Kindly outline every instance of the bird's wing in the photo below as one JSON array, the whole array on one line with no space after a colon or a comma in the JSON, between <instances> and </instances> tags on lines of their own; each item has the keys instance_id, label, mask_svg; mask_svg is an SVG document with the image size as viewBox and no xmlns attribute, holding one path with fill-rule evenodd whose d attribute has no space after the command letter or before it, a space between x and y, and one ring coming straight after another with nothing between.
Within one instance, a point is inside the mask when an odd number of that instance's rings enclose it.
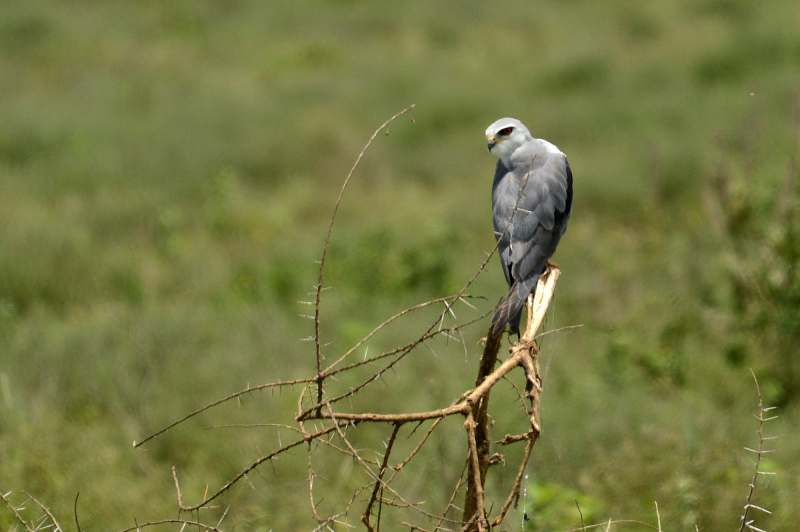
<instances>
[{"instance_id":1,"label":"bird's wing","mask_svg":"<svg viewBox=\"0 0 800 532\"><path fill-rule=\"evenodd\" d=\"M511 237L513 230L513 223L510 223L516 201L519 194L519 189L510 190L512 176L509 169L502 162L498 160L496 169L492 193L493 213L493 220L498 251L506 281L510 286L513 282L510 269Z\"/></svg>"},{"instance_id":2,"label":"bird's wing","mask_svg":"<svg viewBox=\"0 0 800 532\"><path fill-rule=\"evenodd\" d=\"M509 261L513 266L512 277L522 279L539 274L543 271L547 261L555 251L557 245L566 228L566 224L571 210L572 178L571 171L564 155L559 153L545 155L538 166L535 162L525 185L524 191L513 217L513 231L511 235ZM515 177L524 182L525 175Z\"/></svg>"}]
</instances>

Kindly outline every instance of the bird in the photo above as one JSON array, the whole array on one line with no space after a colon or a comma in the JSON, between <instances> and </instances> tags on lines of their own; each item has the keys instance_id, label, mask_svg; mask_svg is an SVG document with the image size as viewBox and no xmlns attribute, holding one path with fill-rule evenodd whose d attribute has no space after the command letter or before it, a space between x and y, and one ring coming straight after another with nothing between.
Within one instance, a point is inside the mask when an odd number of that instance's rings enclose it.
<instances>
[{"instance_id":1,"label":"bird","mask_svg":"<svg viewBox=\"0 0 800 532\"><path fill-rule=\"evenodd\" d=\"M529 295L535 291L538 281L566 230L572 211L573 177L566 155L550 142L533 137L525 125L515 118L501 118L485 129L489 152L498 157L492 189L492 208L494 231L503 272L509 287L509 291L493 315L490 333L495 339L509 324L509 332L520 337L519 327L522 309Z\"/></svg>"}]
</instances>

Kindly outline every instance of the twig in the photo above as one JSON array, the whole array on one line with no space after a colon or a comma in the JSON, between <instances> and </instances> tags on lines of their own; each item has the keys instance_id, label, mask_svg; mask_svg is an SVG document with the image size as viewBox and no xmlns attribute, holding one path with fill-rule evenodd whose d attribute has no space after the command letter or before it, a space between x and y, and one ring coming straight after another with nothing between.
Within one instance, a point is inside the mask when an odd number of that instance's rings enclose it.
<instances>
[{"instance_id":1,"label":"twig","mask_svg":"<svg viewBox=\"0 0 800 532\"><path fill-rule=\"evenodd\" d=\"M343 367L337 371L333 371L336 367L358 349L371 338L381 330L393 322L409 313L425 308L432 305L457 299L472 298L476 296L464 295L456 296L449 296L438 298L422 303L415 305L404 310L387 319L376 327L334 362L324 369L322 373L327 377L333 375L338 372L362 365L366 363L376 361L377 357L368 360L364 362Z\"/></svg>"},{"instance_id":2,"label":"twig","mask_svg":"<svg viewBox=\"0 0 800 532\"><path fill-rule=\"evenodd\" d=\"M765 417L766 413L774 409L774 407L765 408L763 405L763 399L759 384L755 374L751 368L751 373L754 379L758 396L758 406L759 412L756 418L759 422L759 426L758 430L759 440L758 448L756 450L745 448L747 450L756 454L756 461L754 467L754 473L751 481L749 485L749 491L741 520L740 532L744 532L745 527L756 531L760 530L753 525L754 520L748 520L750 508L759 510L766 513L771 513L767 510L751 503L755 492L756 484L759 475L775 474L768 472L764 472L760 470L760 465L763 454L773 451L764 449L765 442L776 438L774 437L764 437L764 423L776 419L777 416Z\"/></svg>"},{"instance_id":3,"label":"twig","mask_svg":"<svg viewBox=\"0 0 800 532\"><path fill-rule=\"evenodd\" d=\"M41 510L45 513L52 523L55 528L54 531L55 532L63 531L63 529L58 522L55 517L47 507L30 494L26 493L27 496L37 504Z\"/></svg>"},{"instance_id":4,"label":"twig","mask_svg":"<svg viewBox=\"0 0 800 532\"><path fill-rule=\"evenodd\" d=\"M657 501L655 501L655 507L657 516L657 520L658 532L662 532L661 521L660 514Z\"/></svg>"},{"instance_id":5,"label":"twig","mask_svg":"<svg viewBox=\"0 0 800 532\"><path fill-rule=\"evenodd\" d=\"M78 491L74 502L74 515L76 527L78 532L82 532L79 522L78 513L78 500L80 493L80 491Z\"/></svg>"},{"instance_id":6,"label":"twig","mask_svg":"<svg viewBox=\"0 0 800 532\"><path fill-rule=\"evenodd\" d=\"M202 530L206 530L212 532L222 532L220 529L214 526L205 524L199 521L192 521L181 519L163 519L165 520L154 521L138 524L132 527L125 529L119 532L130 532L137 531L142 528L150 527L159 525L170 524L180 524L184 526L195 526Z\"/></svg>"},{"instance_id":7,"label":"twig","mask_svg":"<svg viewBox=\"0 0 800 532\"><path fill-rule=\"evenodd\" d=\"M449 500L436 525L435 529L439 530L442 524L446 519L447 514L452 507L458 509L454 504L455 499L457 496L463 483L465 475L468 469L469 464L469 460L465 461L465 462L455 488Z\"/></svg>"},{"instance_id":8,"label":"twig","mask_svg":"<svg viewBox=\"0 0 800 532\"><path fill-rule=\"evenodd\" d=\"M432 327L421 336L408 344L372 358L367 362L373 362L381 358L394 357L387 364L374 374L346 392L322 402L300 410L296 418L301 421L309 419L326 417L324 410L320 411L320 407L327 407L355 395L369 385L376 381L389 370L394 368L407 354L426 341L454 328L447 328L439 331ZM331 372L330 375L349 369L363 365L365 362L358 362ZM464 323L460 326L467 325L479 321L480 317ZM309 381L315 382L316 378Z\"/></svg>"},{"instance_id":9,"label":"twig","mask_svg":"<svg viewBox=\"0 0 800 532\"><path fill-rule=\"evenodd\" d=\"M381 484L382 488L389 490L392 494L404 503L409 507L417 510L426 515L431 515L419 509L419 503L415 504L408 501L398 493L385 482L374 472L360 455L343 433L341 426L337 422L334 427L339 436L345 444L350 450L353 455L370 477L376 482ZM328 407L329 413L333 411Z\"/></svg>"},{"instance_id":10,"label":"twig","mask_svg":"<svg viewBox=\"0 0 800 532\"><path fill-rule=\"evenodd\" d=\"M586 530L605 527L606 531L610 530L611 525L620 525L633 524L654 530L659 530L656 526L650 524L639 520L617 520L609 519L607 523L603 523L586 525L579 528L568 530L564 532L581 532Z\"/></svg>"},{"instance_id":11,"label":"twig","mask_svg":"<svg viewBox=\"0 0 800 532\"><path fill-rule=\"evenodd\" d=\"M307 434L302 438L285 445L274 451L261 457L242 471L211 496L204 497L204 500L199 504L191 506L185 506L182 501L182 497L177 479L177 473L174 477L179 501L179 507L184 511L193 511L201 509L225 492L249 473L265 462L286 451L301 444L310 442L324 435L341 429L338 422L331 426L312 434ZM345 426L349 423L344 423Z\"/></svg>"},{"instance_id":12,"label":"twig","mask_svg":"<svg viewBox=\"0 0 800 532\"><path fill-rule=\"evenodd\" d=\"M497 517L492 524L493 527L497 526L502 522L512 503L517 504L519 497L519 493L525 470L533 449L536 439L529 436L524 455L522 460L512 489L508 497L502 507Z\"/></svg>"},{"instance_id":13,"label":"twig","mask_svg":"<svg viewBox=\"0 0 800 532\"><path fill-rule=\"evenodd\" d=\"M245 395L256 391L278 387L291 386L313 382L315 379L298 379L298 380L270 383L248 388L225 397L203 407L185 416L153 434L138 442L134 441L133 446L134 448L142 446L149 441L191 418L219 405L227 402L231 400L240 398Z\"/></svg>"},{"instance_id":14,"label":"twig","mask_svg":"<svg viewBox=\"0 0 800 532\"><path fill-rule=\"evenodd\" d=\"M35 530L29 526L28 522L21 516L19 512L17 507L13 506L8 498L11 493L12 492L4 493L0 492L0 496L8 508L11 510L18 522L22 524L28 532L35 532Z\"/></svg>"},{"instance_id":15,"label":"twig","mask_svg":"<svg viewBox=\"0 0 800 532\"><path fill-rule=\"evenodd\" d=\"M477 424L474 419L472 411L467 411L467 418L464 424L468 435L469 455L469 464L470 464L468 476L470 486L473 486L474 492L472 496L475 502L471 505L467 504L465 510L464 520L468 523L472 521L477 524L477 530L481 531L485 530L486 524L484 504L484 485L485 469L482 470L476 436L476 430ZM473 502L469 499L471 494L468 489L468 499L467 503Z\"/></svg>"},{"instance_id":16,"label":"twig","mask_svg":"<svg viewBox=\"0 0 800 532\"><path fill-rule=\"evenodd\" d=\"M371 514L373 504L374 504L378 496L379 490L383 476L386 472L388 461L398 433L403 424L404 423L395 423L394 427L385 451L380 469L378 473L378 479L375 483L371 496L366 509L362 517L362 520L370 531L374 530L370 523L369 518ZM380 523L380 518L378 518L378 527Z\"/></svg>"},{"instance_id":17,"label":"twig","mask_svg":"<svg viewBox=\"0 0 800 532\"><path fill-rule=\"evenodd\" d=\"M353 174L363 157L365 153L379 133L398 117L412 110L416 105L412 105L396 114L385 122L374 132L358 156L353 166L347 176L340 190L330 221L324 244L321 258L319 262L319 275L316 287L314 320L317 373L318 376L322 376L322 359L320 333L320 309L321 295L323 284L325 262L335 219L345 191L348 184ZM321 405L323 394L323 381L324 377L318 377L317 381L317 403ZM320 405L319 412L323 408Z\"/></svg>"}]
</instances>

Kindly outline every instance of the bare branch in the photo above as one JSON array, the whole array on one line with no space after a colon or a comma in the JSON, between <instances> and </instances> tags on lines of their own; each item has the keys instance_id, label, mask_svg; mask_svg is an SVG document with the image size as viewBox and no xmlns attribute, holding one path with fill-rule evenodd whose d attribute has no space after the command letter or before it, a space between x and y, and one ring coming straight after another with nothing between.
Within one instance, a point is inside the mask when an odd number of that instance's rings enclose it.
<instances>
[{"instance_id":1,"label":"bare branch","mask_svg":"<svg viewBox=\"0 0 800 532\"><path fill-rule=\"evenodd\" d=\"M759 440L758 448L756 450L745 448L746 450L756 453L756 461L754 465L754 473L751 481L749 485L749 491L741 518L741 524L739 532L743 532L745 528L758 531L761 530L753 526L754 519L748 520L749 512L751 508L760 510L769 513L768 511L752 504L757 482L759 475L770 475L775 473L769 472L761 471L760 466L763 455L772 451L764 449L765 442L775 438L764 437L764 423L773 420L778 416L765 417L766 413L775 407L764 408L763 399L759 384L755 374L751 368L751 373L755 382L758 398L758 407L759 411L755 418L759 420L759 426L758 430Z\"/></svg>"},{"instance_id":2,"label":"bare branch","mask_svg":"<svg viewBox=\"0 0 800 532\"><path fill-rule=\"evenodd\" d=\"M78 516L78 499L80 495L80 491L78 491L74 502L74 515L76 527L78 532L82 532Z\"/></svg>"},{"instance_id":3,"label":"bare branch","mask_svg":"<svg viewBox=\"0 0 800 532\"><path fill-rule=\"evenodd\" d=\"M465 302L465 298L472 298L475 296L463 295L457 296L450 296L434 299L408 308L400 312L389 318L375 328L334 362L324 369L322 373L326 377L335 374L334 368L335 368L376 334L391 323L412 312L428 307L432 305L459 299ZM347 366L338 371L346 370L379 359L376 357L361 363Z\"/></svg>"},{"instance_id":4,"label":"bare branch","mask_svg":"<svg viewBox=\"0 0 800 532\"><path fill-rule=\"evenodd\" d=\"M278 387L291 386L313 382L315 379L301 379L297 380L265 384L253 387L248 386L245 390L240 391L218 400L199 409L174 422L139 442L133 441L133 448L142 446L149 441L191 418L196 416L210 409L234 399L238 399L247 394L257 391Z\"/></svg>"},{"instance_id":5,"label":"bare branch","mask_svg":"<svg viewBox=\"0 0 800 532\"><path fill-rule=\"evenodd\" d=\"M6 505L12 512L19 523L23 525L28 532L35 532L35 531L22 516L19 512L21 508L16 507L12 505L8 497L12 492L4 493L0 492L0 496Z\"/></svg>"},{"instance_id":6,"label":"bare branch","mask_svg":"<svg viewBox=\"0 0 800 532\"><path fill-rule=\"evenodd\" d=\"M317 379L318 390L317 403L321 405L323 394L322 359L320 335L320 306L324 275L324 270L325 262L335 219L345 191L352 176L366 152L379 133L398 117L412 110L416 105L412 105L396 114L381 125L372 135L358 156L353 166L347 176L339 193L330 221L324 244L321 258L319 264L319 275L316 287L314 320L315 332L314 336L315 340L317 369L318 381Z\"/></svg>"},{"instance_id":7,"label":"bare branch","mask_svg":"<svg viewBox=\"0 0 800 532\"><path fill-rule=\"evenodd\" d=\"M362 517L362 520L370 531L374 530L369 521L373 505L378 497L379 490L383 476L386 472L388 460L398 433L403 423L397 423L395 424L384 454L380 470L378 473L378 480L374 483L374 488L366 509ZM380 522L380 516L378 519L378 526Z\"/></svg>"},{"instance_id":8,"label":"bare branch","mask_svg":"<svg viewBox=\"0 0 800 532\"><path fill-rule=\"evenodd\" d=\"M39 508L45 513L52 523L54 527L54 532L63 531L63 529L58 522L55 517L47 507L31 495L26 493L27 496L36 503Z\"/></svg>"},{"instance_id":9,"label":"bare branch","mask_svg":"<svg viewBox=\"0 0 800 532\"><path fill-rule=\"evenodd\" d=\"M659 530L658 527L642 521L634 520L616 520L610 519L605 523L588 525L582 526L581 528L571 529L564 532L583 532L581 531L597 528L605 528L606 530L610 530L611 525L616 525L633 524L654 530Z\"/></svg>"},{"instance_id":10,"label":"bare branch","mask_svg":"<svg viewBox=\"0 0 800 532\"><path fill-rule=\"evenodd\" d=\"M477 530L482 531L486 529L486 522L484 504L484 485L485 471L481 467L479 454L476 437L476 432L477 424L474 419L472 411L469 411L464 425L467 431L469 448L469 474L470 484L474 486L475 494L474 512L470 514L467 513L469 509L465 509L465 521L469 522L474 521L477 525Z\"/></svg>"},{"instance_id":11,"label":"bare branch","mask_svg":"<svg viewBox=\"0 0 800 532\"><path fill-rule=\"evenodd\" d=\"M194 511L205 507L211 502L228 490L235 484L242 479L249 473L265 462L286 451L303 443L308 443L324 435L332 432L342 430L338 422L331 426L312 434L307 434L302 438L286 445L268 454L261 457L241 472L211 496L204 497L204 500L199 504L191 506L185 506L182 501L182 497L177 479L177 473L174 477L179 500L179 507L184 511ZM345 426L350 423L344 423Z\"/></svg>"},{"instance_id":12,"label":"bare branch","mask_svg":"<svg viewBox=\"0 0 800 532\"><path fill-rule=\"evenodd\" d=\"M138 524L132 527L125 529L119 532L130 532L137 531L141 529L160 525L171 524L180 524L184 527L188 525L196 527L201 530L204 530L212 532L222 532L220 528L202 523L198 520L192 521L181 519L163 519L165 520L154 521Z\"/></svg>"},{"instance_id":13,"label":"bare branch","mask_svg":"<svg viewBox=\"0 0 800 532\"><path fill-rule=\"evenodd\" d=\"M525 470L533 449L536 440L530 432L527 438L527 443L524 456L520 464L519 469L510 493L502 507L498 516L492 524L493 527L499 525L503 520L512 503L516 505L518 501L521 484L524 477Z\"/></svg>"},{"instance_id":14,"label":"bare branch","mask_svg":"<svg viewBox=\"0 0 800 532\"><path fill-rule=\"evenodd\" d=\"M529 441L524 459L511 494L504 504L498 517L491 526L496 526L501 523L513 499L517 496L523 473L532 448L540 433L539 410L539 396L541 392L541 382L538 366L538 349L533 340L543 320L553 296L560 271L554 264L549 263L546 271L539 279L534 298L528 297L528 321L525 333L518 344L511 349L511 356L500 365L498 369L488 374L495 364L500 337L493 338L493 332L491 326L487 337L487 341L481 361L475 389L467 394L466 401L473 407L468 416L473 416L475 420L475 427L467 426L470 443L469 452L478 454L470 459L478 464L480 475L467 476L468 482L464 513L465 531L483 530L480 518L474 520L473 525L465 525L483 509L483 486L491 455L488 434L488 412L489 392L496 383L515 367L522 366L526 375L526 393L531 405L528 411L531 429L526 437ZM476 437L476 445L472 445L472 437Z\"/></svg>"}]
</instances>

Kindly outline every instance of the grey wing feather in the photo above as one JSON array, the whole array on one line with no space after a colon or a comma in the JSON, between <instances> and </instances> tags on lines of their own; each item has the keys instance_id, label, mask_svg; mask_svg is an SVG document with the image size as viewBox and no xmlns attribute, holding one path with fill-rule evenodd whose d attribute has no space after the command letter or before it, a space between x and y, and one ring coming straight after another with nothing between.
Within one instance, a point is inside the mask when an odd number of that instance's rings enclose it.
<instances>
[{"instance_id":1,"label":"grey wing feather","mask_svg":"<svg viewBox=\"0 0 800 532\"><path fill-rule=\"evenodd\" d=\"M534 290L540 274L545 270L547 261L553 254L564 232L571 213L572 191L572 176L570 167L563 154L549 154L534 159L531 169L511 171L499 160L493 190L493 217L502 267L510 289L508 294L493 318L493 331L496 336L507 322L511 322L511 331L517 333L522 308L529 293ZM524 192L519 188L524 182Z\"/></svg>"},{"instance_id":2,"label":"grey wing feather","mask_svg":"<svg viewBox=\"0 0 800 532\"><path fill-rule=\"evenodd\" d=\"M513 249L510 258L511 262L516 264L536 246L540 247L542 253L551 256L566 227L566 223L555 224L559 213L564 213L567 207L568 191L568 166L563 158L549 156L541 167L535 168L528 179L513 220L514 228L512 245ZM524 180L523 175L517 179Z\"/></svg>"},{"instance_id":3,"label":"grey wing feather","mask_svg":"<svg viewBox=\"0 0 800 532\"><path fill-rule=\"evenodd\" d=\"M516 195L513 199L513 203L509 204L510 196L506 179L510 171L502 162L498 160L495 174L492 192L493 214L493 220L495 231L495 237L498 242L498 250L504 275L509 286L513 283L510 270L511 236L514 230L513 223L510 219L516 202Z\"/></svg>"}]
</instances>

